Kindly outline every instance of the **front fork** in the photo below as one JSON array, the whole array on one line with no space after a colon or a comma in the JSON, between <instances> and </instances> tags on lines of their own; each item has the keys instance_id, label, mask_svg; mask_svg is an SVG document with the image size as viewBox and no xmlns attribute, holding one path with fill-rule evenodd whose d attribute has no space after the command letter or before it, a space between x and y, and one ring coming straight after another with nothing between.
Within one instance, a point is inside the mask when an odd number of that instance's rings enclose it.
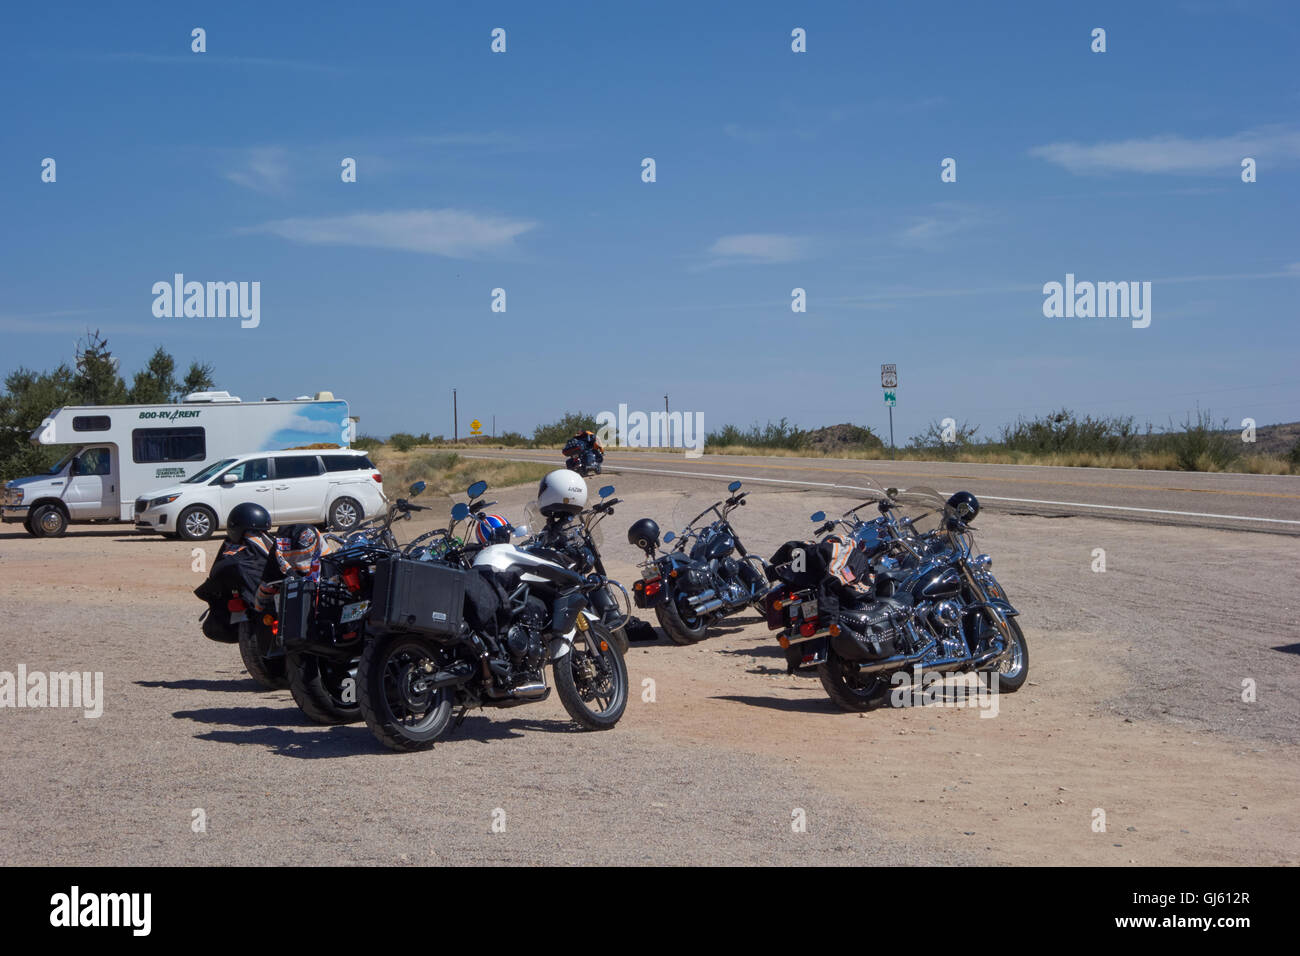
<instances>
[{"instance_id":1,"label":"front fork","mask_svg":"<svg viewBox=\"0 0 1300 956\"><path fill-rule=\"evenodd\" d=\"M1011 652L1014 641L1005 612L994 602L995 598L974 575L966 561L962 561L960 565L961 572L972 593L978 598L978 607L987 615L1003 638L1003 651L988 663L997 664ZM1005 602L1005 591L998 600Z\"/></svg>"}]
</instances>

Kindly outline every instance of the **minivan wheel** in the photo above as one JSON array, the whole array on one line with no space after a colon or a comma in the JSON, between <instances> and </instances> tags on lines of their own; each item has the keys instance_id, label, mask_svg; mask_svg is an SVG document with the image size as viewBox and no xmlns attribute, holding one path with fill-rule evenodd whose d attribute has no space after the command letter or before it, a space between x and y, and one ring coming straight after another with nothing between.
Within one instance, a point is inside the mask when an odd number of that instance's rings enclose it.
<instances>
[{"instance_id":1,"label":"minivan wheel","mask_svg":"<svg viewBox=\"0 0 1300 956\"><path fill-rule=\"evenodd\" d=\"M177 533L183 539L189 541L205 540L210 537L216 529L216 518L214 513L205 506L195 505L183 510L177 518Z\"/></svg>"},{"instance_id":2,"label":"minivan wheel","mask_svg":"<svg viewBox=\"0 0 1300 956\"><path fill-rule=\"evenodd\" d=\"M346 497L341 497L334 502L330 509L329 516L329 524L332 530L343 532L351 531L363 520L364 516L363 510L359 503L353 499Z\"/></svg>"},{"instance_id":3,"label":"minivan wheel","mask_svg":"<svg viewBox=\"0 0 1300 956\"><path fill-rule=\"evenodd\" d=\"M68 520L62 509L54 505L44 505L37 508L30 518L31 526L28 530L38 537L58 537L63 535L67 528Z\"/></svg>"}]
</instances>

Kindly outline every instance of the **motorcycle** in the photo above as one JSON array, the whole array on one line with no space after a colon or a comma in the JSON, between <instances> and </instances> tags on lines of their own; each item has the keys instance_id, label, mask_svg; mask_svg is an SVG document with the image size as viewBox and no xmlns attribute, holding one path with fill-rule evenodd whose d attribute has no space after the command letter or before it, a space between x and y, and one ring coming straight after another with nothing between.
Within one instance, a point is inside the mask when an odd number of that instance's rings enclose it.
<instances>
[{"instance_id":1,"label":"motorcycle","mask_svg":"<svg viewBox=\"0 0 1300 956\"><path fill-rule=\"evenodd\" d=\"M303 573L291 568L280 577L268 573L261 583L263 608L252 602L238 633L241 656L250 675L267 687L266 677L283 673L283 681L273 686L288 687L297 705L313 721L324 725L355 722L363 718L357 701L356 670L363 644L376 564L401 550L392 531L393 524L427 508L400 497L390 503L384 515L365 522L345 535L326 534L319 559L319 574ZM414 498L426 489L423 481L412 484L408 492Z\"/></svg>"},{"instance_id":2,"label":"motorcycle","mask_svg":"<svg viewBox=\"0 0 1300 956\"><path fill-rule=\"evenodd\" d=\"M601 474L603 462L603 454L592 447L576 438L572 438L563 447L562 452L566 457L565 468L586 477Z\"/></svg>"},{"instance_id":3,"label":"motorcycle","mask_svg":"<svg viewBox=\"0 0 1300 956\"><path fill-rule=\"evenodd\" d=\"M450 728L453 709L458 708L457 725L471 708L520 706L545 700L551 692L544 671L549 664L560 701L574 722L589 730L612 730L627 707L628 685L626 666L610 631L590 605L593 593L604 586L559 562L517 546L506 537L484 545L452 543L458 522L476 520L491 503L481 500L487 483L477 482L466 489L471 503L456 503L440 554L417 558L400 554L377 566L373 602L369 611L368 638L358 666L358 700L368 728L384 745L399 752L427 749Z\"/></svg>"},{"instance_id":4,"label":"motorcycle","mask_svg":"<svg viewBox=\"0 0 1300 956\"><path fill-rule=\"evenodd\" d=\"M647 560L641 565L644 577L633 584L634 602L638 608L652 608L669 639L682 646L703 640L710 625L728 615L757 604L768 591L767 563L746 551L728 516L745 502L748 492L740 492L741 481L732 481L728 486L729 497L708 507L689 521L680 534L670 531L662 537L665 545L677 542L671 550L657 555L659 545L655 539L642 542ZM716 519L697 529L696 524L712 512Z\"/></svg>"},{"instance_id":5,"label":"motorcycle","mask_svg":"<svg viewBox=\"0 0 1300 956\"><path fill-rule=\"evenodd\" d=\"M787 543L772 557L770 578L776 583L762 601L768 628L779 631L790 674L802 669L814 669L830 699L843 710L866 711L882 706L908 670L994 673L998 692L1015 693L1028 677L1028 647L1014 608L991 571L992 558L975 552L971 522L954 507L957 494L946 500L931 488L876 489L870 498L833 520L820 511L811 516L821 540ZM869 571L852 585L845 587L842 565L830 566L848 556ZM879 516L869 520L858 513L873 505ZM911 507L917 514L899 515Z\"/></svg>"},{"instance_id":6,"label":"motorcycle","mask_svg":"<svg viewBox=\"0 0 1300 956\"><path fill-rule=\"evenodd\" d=\"M631 616L631 599L625 588L617 581L609 577L600 555L598 525L605 518L613 514L615 505L622 503L622 499L612 498L616 487L607 485L598 490L600 501L576 515L542 516L534 502L525 511L525 529L536 529L534 536L524 547L531 552L548 556L602 586L591 593L591 604L613 636L621 652L626 655L629 645L624 629Z\"/></svg>"}]
</instances>

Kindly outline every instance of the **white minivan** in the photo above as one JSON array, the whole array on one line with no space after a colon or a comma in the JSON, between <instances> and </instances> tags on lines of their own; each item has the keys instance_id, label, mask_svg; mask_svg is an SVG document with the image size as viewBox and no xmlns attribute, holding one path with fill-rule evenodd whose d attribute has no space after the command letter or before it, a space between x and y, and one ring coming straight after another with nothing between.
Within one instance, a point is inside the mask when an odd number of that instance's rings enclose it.
<instances>
[{"instance_id":1,"label":"white minivan","mask_svg":"<svg viewBox=\"0 0 1300 956\"><path fill-rule=\"evenodd\" d=\"M341 531L354 529L362 520L382 514L386 506L381 475L363 450L347 449L259 452L230 457L214 462L181 483L154 490L134 501L135 529L190 540L203 540L225 526L226 518L237 504L253 502L266 507L275 525L296 523L323 524Z\"/></svg>"}]
</instances>

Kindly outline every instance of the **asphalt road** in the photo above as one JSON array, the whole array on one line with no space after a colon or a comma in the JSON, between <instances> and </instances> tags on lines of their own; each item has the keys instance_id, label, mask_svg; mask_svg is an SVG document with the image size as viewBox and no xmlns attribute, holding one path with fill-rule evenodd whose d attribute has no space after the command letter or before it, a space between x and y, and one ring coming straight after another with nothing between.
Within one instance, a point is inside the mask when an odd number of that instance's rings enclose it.
<instances>
[{"instance_id":1,"label":"asphalt road","mask_svg":"<svg viewBox=\"0 0 1300 956\"><path fill-rule=\"evenodd\" d=\"M995 511L1054 516L1088 516L1212 528L1257 531L1300 535L1300 476L1279 476L935 462L709 455L694 459L672 453L613 451L606 454L606 473L651 474L694 480L724 481L732 479L790 489L803 488L851 498L866 478L897 487L927 485L945 493L964 489L976 493L983 505ZM463 454L467 457L492 457L563 465L558 452L483 449Z\"/></svg>"}]
</instances>

